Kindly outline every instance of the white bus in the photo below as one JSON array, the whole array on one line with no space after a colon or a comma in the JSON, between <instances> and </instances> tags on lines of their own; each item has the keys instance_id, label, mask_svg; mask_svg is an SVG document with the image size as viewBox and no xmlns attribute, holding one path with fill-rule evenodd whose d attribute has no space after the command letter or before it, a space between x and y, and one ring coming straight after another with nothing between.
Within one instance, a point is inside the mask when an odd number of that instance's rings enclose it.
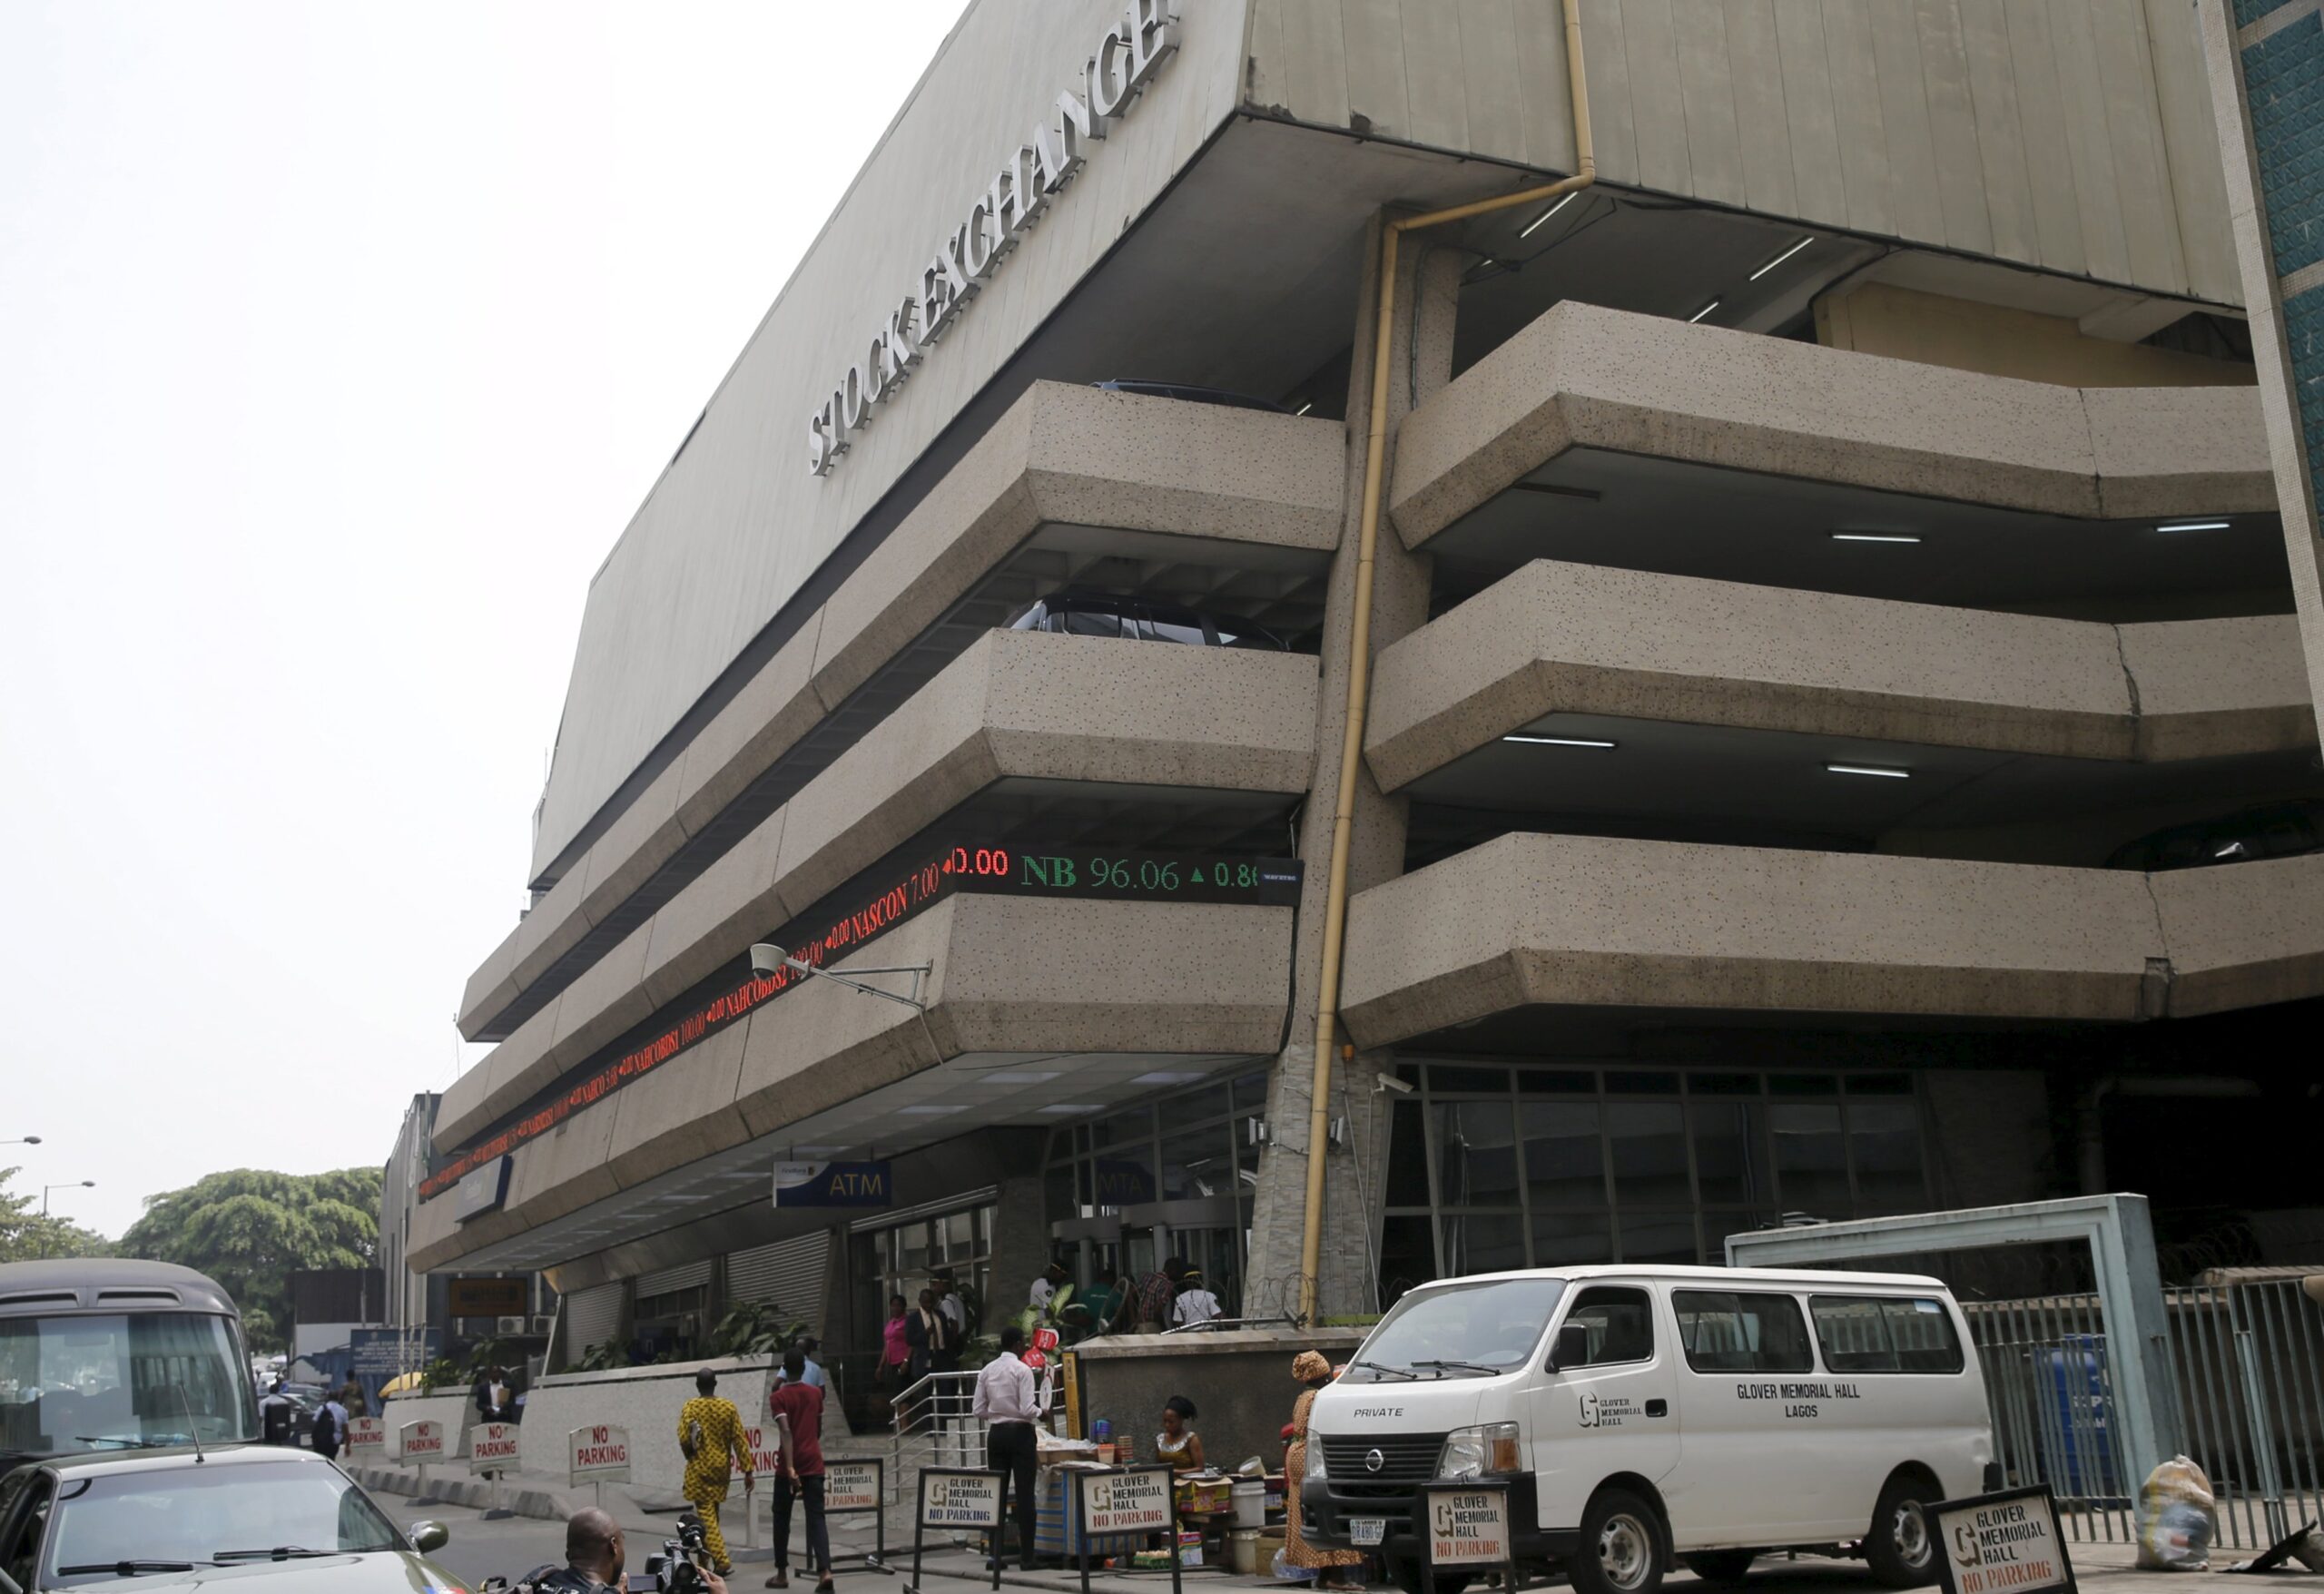
<instances>
[{"instance_id":1,"label":"white bus","mask_svg":"<svg viewBox=\"0 0 2324 1594\"><path fill-rule=\"evenodd\" d=\"M1562 1568L1581 1594L1652 1594L1674 1558L1710 1581L1738 1581L1758 1552L1795 1549L1862 1556L1884 1583L1907 1588L1935 1577L1924 1506L1999 1486L1982 1375L1959 1307L1938 1280L1901 1274L1663 1266L1591 1266L1475 1275L1425 1284L1401 1298L1313 1407L1301 1498L1310 1542L1375 1550L1407 1589L1424 1587L1426 1549L1415 1525L1417 1491L1433 1481L1484 1481L1508 1484L1511 1540L1520 1563Z\"/></svg>"}]
</instances>

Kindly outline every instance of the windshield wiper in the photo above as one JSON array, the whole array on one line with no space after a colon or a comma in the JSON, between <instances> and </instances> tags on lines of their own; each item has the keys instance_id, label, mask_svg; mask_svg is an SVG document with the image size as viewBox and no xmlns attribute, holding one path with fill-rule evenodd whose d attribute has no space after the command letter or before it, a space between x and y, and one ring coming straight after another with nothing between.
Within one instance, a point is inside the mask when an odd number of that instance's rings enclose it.
<instances>
[{"instance_id":1,"label":"windshield wiper","mask_svg":"<svg viewBox=\"0 0 2324 1594\"><path fill-rule=\"evenodd\" d=\"M103 1572L111 1572L117 1576L128 1577L145 1572L182 1572L194 1570L192 1562L153 1560L124 1560L109 1563L99 1563L60 1567L55 1569L60 1576L82 1575Z\"/></svg>"},{"instance_id":2,"label":"windshield wiper","mask_svg":"<svg viewBox=\"0 0 2324 1594\"><path fill-rule=\"evenodd\" d=\"M278 1560L320 1557L335 1553L287 1545L265 1549L241 1550L218 1552L212 1558L214 1563L250 1559L270 1559Z\"/></svg>"},{"instance_id":3,"label":"windshield wiper","mask_svg":"<svg viewBox=\"0 0 2324 1594\"><path fill-rule=\"evenodd\" d=\"M1432 1368L1437 1370L1440 1380L1446 1371L1456 1370L1499 1376L1505 1369L1457 1360L1425 1359L1413 1362L1414 1368Z\"/></svg>"},{"instance_id":4,"label":"windshield wiper","mask_svg":"<svg viewBox=\"0 0 2324 1594\"><path fill-rule=\"evenodd\" d=\"M1409 1381L1415 1379L1417 1375L1410 1370L1390 1367L1371 1361L1356 1360L1351 1365L1384 1374L1390 1374Z\"/></svg>"}]
</instances>

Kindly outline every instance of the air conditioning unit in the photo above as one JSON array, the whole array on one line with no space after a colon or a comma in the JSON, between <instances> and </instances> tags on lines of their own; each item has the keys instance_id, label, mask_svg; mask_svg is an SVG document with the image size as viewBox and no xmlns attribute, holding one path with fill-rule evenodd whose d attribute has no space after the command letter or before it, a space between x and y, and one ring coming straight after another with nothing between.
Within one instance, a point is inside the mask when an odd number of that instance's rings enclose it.
<instances>
[{"instance_id":1,"label":"air conditioning unit","mask_svg":"<svg viewBox=\"0 0 2324 1594\"><path fill-rule=\"evenodd\" d=\"M554 1314L536 1316L531 1319L531 1333L545 1336L552 1332L555 1321Z\"/></svg>"},{"instance_id":2,"label":"air conditioning unit","mask_svg":"<svg viewBox=\"0 0 2324 1594\"><path fill-rule=\"evenodd\" d=\"M521 1334L527 1333L530 1320L524 1315L498 1317L496 1321L496 1333L503 1336Z\"/></svg>"}]
</instances>

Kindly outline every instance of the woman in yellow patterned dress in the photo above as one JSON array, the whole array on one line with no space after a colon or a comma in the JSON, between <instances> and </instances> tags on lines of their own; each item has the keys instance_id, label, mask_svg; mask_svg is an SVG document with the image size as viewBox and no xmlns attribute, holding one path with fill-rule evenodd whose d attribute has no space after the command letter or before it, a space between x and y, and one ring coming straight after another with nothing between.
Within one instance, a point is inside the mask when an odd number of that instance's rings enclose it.
<instances>
[{"instance_id":1,"label":"woman in yellow patterned dress","mask_svg":"<svg viewBox=\"0 0 2324 1594\"><path fill-rule=\"evenodd\" d=\"M1309 1413L1318 1391L1333 1381L1330 1365L1321 1354L1309 1351L1299 1353L1291 1368L1294 1378L1305 1386L1295 1404L1291 1423L1295 1434L1285 1453L1285 1470L1290 1506L1286 1512L1284 1559L1288 1566L1319 1571L1324 1589L1364 1589L1361 1575L1350 1578L1343 1569L1362 1566L1362 1552L1309 1548L1302 1536L1298 1490L1305 1471Z\"/></svg>"},{"instance_id":2,"label":"woman in yellow patterned dress","mask_svg":"<svg viewBox=\"0 0 2324 1594\"><path fill-rule=\"evenodd\" d=\"M734 1570L721 1530L719 1507L726 1498L731 1481L730 1457L743 1475L746 1510L754 1481L752 1456L739 1412L733 1402L714 1395L715 1375L706 1369L696 1374L697 1396L686 1402L678 1419L679 1444L686 1463L682 1493L696 1509L704 1525L705 1544L720 1578Z\"/></svg>"}]
</instances>

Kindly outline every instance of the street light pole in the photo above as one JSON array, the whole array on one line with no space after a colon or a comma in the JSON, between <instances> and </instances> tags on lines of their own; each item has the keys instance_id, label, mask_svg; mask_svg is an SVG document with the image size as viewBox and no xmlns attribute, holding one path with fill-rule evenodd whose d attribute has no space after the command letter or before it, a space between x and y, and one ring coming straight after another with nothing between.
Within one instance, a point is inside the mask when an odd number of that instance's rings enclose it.
<instances>
[{"instance_id":1,"label":"street light pole","mask_svg":"<svg viewBox=\"0 0 2324 1594\"><path fill-rule=\"evenodd\" d=\"M45 1217L49 1215L50 1192L57 1188L87 1187L94 1187L95 1180L84 1180L82 1181L70 1181L44 1186L42 1215Z\"/></svg>"}]
</instances>

